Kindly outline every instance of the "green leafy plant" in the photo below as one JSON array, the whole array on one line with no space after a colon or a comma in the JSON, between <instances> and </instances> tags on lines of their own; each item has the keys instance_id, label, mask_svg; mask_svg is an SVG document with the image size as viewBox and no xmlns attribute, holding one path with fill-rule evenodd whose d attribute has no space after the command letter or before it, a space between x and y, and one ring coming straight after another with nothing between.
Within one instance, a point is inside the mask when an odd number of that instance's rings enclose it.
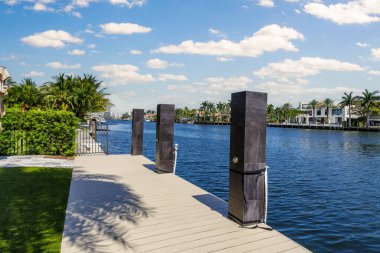
<instances>
[{"instance_id":1,"label":"green leafy plant","mask_svg":"<svg viewBox=\"0 0 380 253\"><path fill-rule=\"evenodd\" d=\"M78 119L73 112L46 110L48 111L34 110L23 112L11 110L1 119L2 130L0 132L0 155L7 155L11 154L16 155L22 154L45 155L63 155L67 156L74 155L75 151L75 146L76 130Z\"/></svg>"}]
</instances>

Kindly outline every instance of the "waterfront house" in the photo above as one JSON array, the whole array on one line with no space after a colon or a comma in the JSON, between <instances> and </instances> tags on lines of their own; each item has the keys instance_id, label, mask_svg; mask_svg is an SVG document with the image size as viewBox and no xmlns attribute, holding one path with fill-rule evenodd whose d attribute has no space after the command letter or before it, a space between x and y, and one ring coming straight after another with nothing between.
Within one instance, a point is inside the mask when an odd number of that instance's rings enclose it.
<instances>
[{"instance_id":1,"label":"waterfront house","mask_svg":"<svg viewBox=\"0 0 380 253\"><path fill-rule=\"evenodd\" d=\"M298 109L305 112L304 114L299 114L296 118L296 123L303 124L327 124L340 125L344 122L347 121L349 116L348 107L338 108L334 107L330 108L322 107L315 108L313 109L309 103L305 102L300 102ZM351 114L351 119L357 119L358 115Z\"/></svg>"}]
</instances>

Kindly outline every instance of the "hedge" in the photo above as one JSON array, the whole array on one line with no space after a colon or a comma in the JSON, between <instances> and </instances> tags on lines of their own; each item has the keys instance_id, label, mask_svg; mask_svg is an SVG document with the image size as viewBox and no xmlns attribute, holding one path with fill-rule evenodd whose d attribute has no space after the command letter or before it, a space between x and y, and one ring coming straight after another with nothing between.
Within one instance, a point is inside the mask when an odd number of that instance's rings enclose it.
<instances>
[{"instance_id":1,"label":"hedge","mask_svg":"<svg viewBox=\"0 0 380 253\"><path fill-rule=\"evenodd\" d=\"M74 155L75 151L76 131L78 120L73 112L46 110L48 111L34 110L23 112L11 110L7 112L5 116L1 120L0 143L0 155L62 155L69 156Z\"/></svg>"}]
</instances>

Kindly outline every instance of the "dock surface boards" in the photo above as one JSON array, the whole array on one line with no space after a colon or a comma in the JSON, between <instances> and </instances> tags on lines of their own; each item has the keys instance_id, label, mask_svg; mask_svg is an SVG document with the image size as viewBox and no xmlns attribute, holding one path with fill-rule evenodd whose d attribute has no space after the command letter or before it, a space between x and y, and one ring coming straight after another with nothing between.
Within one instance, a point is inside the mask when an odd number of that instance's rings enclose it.
<instances>
[{"instance_id":1,"label":"dock surface boards","mask_svg":"<svg viewBox=\"0 0 380 253\"><path fill-rule=\"evenodd\" d=\"M275 230L270 230L268 226L260 223L259 228L252 229L242 228L227 218L227 203L181 178L172 174L158 174L154 172L154 163L142 156L116 155L108 156L83 156L75 158L75 165L66 216L61 252L267 252L310 252L304 248Z\"/></svg>"}]
</instances>

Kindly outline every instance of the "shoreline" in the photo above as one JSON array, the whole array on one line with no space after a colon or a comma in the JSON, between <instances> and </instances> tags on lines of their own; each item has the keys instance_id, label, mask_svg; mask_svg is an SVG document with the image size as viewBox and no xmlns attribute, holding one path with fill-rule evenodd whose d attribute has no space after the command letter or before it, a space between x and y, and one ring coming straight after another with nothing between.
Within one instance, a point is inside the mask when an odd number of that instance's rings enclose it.
<instances>
[{"instance_id":1,"label":"shoreline","mask_svg":"<svg viewBox=\"0 0 380 253\"><path fill-rule=\"evenodd\" d=\"M380 132L380 126L378 127L373 127L368 129L364 127L345 127L341 126L325 125L313 125L283 124L267 123L267 127L288 128L310 129L319 130L325 130L346 131L350 131L371 132ZM230 123L228 122L217 122L213 123L209 122L195 122L191 124L202 125L230 125ZM187 124L189 123L181 122L176 122L174 123L183 124Z\"/></svg>"}]
</instances>

